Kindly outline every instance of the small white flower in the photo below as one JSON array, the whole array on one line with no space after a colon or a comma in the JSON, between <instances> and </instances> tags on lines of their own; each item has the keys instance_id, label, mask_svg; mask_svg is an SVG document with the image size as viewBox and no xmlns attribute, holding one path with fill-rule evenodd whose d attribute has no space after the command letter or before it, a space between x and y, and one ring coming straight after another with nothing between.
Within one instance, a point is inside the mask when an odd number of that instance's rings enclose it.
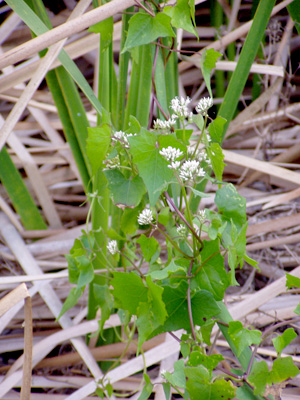
<instances>
[{"instance_id":1,"label":"small white flower","mask_svg":"<svg viewBox=\"0 0 300 400\"><path fill-rule=\"evenodd\" d=\"M179 175L180 177L183 181L187 181L191 179L196 176L201 177L205 176L205 172L203 168L200 165L199 161L193 160L188 160L184 162L179 171Z\"/></svg>"},{"instance_id":2,"label":"small white flower","mask_svg":"<svg viewBox=\"0 0 300 400\"><path fill-rule=\"evenodd\" d=\"M194 160L188 160L184 162L179 171L179 175L182 180L185 181L192 179L195 175L202 176L204 175L199 175L199 172L203 173L201 172L202 168L200 168L199 163L198 161Z\"/></svg>"},{"instance_id":3,"label":"small white flower","mask_svg":"<svg viewBox=\"0 0 300 400\"><path fill-rule=\"evenodd\" d=\"M107 245L107 250L113 255L117 253L118 251L117 241L115 240L111 240Z\"/></svg>"},{"instance_id":4,"label":"small white flower","mask_svg":"<svg viewBox=\"0 0 300 400\"><path fill-rule=\"evenodd\" d=\"M172 117L169 119L165 121L158 119L154 121L154 129L169 129L174 125L175 125L177 117L175 114L172 114Z\"/></svg>"},{"instance_id":5,"label":"small white flower","mask_svg":"<svg viewBox=\"0 0 300 400\"><path fill-rule=\"evenodd\" d=\"M178 228L177 226L177 231L180 236L185 236L186 232L186 226L182 224L180 224Z\"/></svg>"},{"instance_id":6,"label":"small white flower","mask_svg":"<svg viewBox=\"0 0 300 400\"><path fill-rule=\"evenodd\" d=\"M104 163L105 164L107 169L113 169L120 168L120 159L118 154L117 156L111 159L107 159Z\"/></svg>"},{"instance_id":7,"label":"small white flower","mask_svg":"<svg viewBox=\"0 0 300 400\"><path fill-rule=\"evenodd\" d=\"M151 210L149 209L144 209L139 215L137 220L138 220L139 225L147 225L152 223L153 219L153 215Z\"/></svg>"},{"instance_id":8,"label":"small white flower","mask_svg":"<svg viewBox=\"0 0 300 400\"><path fill-rule=\"evenodd\" d=\"M170 162L172 163L168 165L168 168L175 170L179 170L178 169L180 166L180 161L173 161L175 162Z\"/></svg>"},{"instance_id":9,"label":"small white flower","mask_svg":"<svg viewBox=\"0 0 300 400\"><path fill-rule=\"evenodd\" d=\"M158 152L168 161L174 161L182 155L183 155L183 152L176 148L169 146L166 148L164 148L160 151Z\"/></svg>"},{"instance_id":10,"label":"small white flower","mask_svg":"<svg viewBox=\"0 0 300 400\"><path fill-rule=\"evenodd\" d=\"M200 224L203 224L204 223L206 218L205 215L205 210L199 210L198 213L198 217Z\"/></svg>"},{"instance_id":11,"label":"small white flower","mask_svg":"<svg viewBox=\"0 0 300 400\"><path fill-rule=\"evenodd\" d=\"M113 137L112 140L115 141L119 140L125 147L125 148L129 148L129 144L128 139L127 140L128 135L122 131L119 131L115 132Z\"/></svg>"},{"instance_id":12,"label":"small white flower","mask_svg":"<svg viewBox=\"0 0 300 400\"><path fill-rule=\"evenodd\" d=\"M189 118L189 120L192 116L192 114L188 109L188 105L190 104L191 100L188 96L185 100L182 96L180 98L176 96L175 98L171 100L171 107L174 112L176 116L180 117Z\"/></svg>"},{"instance_id":13,"label":"small white flower","mask_svg":"<svg viewBox=\"0 0 300 400\"><path fill-rule=\"evenodd\" d=\"M213 103L213 101L211 97L207 97L206 99L205 97L201 99L200 100L197 105L196 108L197 113L203 113L207 111L208 109L212 107Z\"/></svg>"},{"instance_id":14,"label":"small white flower","mask_svg":"<svg viewBox=\"0 0 300 400\"><path fill-rule=\"evenodd\" d=\"M193 226L195 232L199 237L200 231L200 229L198 225L194 223Z\"/></svg>"},{"instance_id":15,"label":"small white flower","mask_svg":"<svg viewBox=\"0 0 300 400\"><path fill-rule=\"evenodd\" d=\"M161 374L162 377L164 377L164 375L165 375L167 371L164 369L162 369L160 374Z\"/></svg>"}]
</instances>

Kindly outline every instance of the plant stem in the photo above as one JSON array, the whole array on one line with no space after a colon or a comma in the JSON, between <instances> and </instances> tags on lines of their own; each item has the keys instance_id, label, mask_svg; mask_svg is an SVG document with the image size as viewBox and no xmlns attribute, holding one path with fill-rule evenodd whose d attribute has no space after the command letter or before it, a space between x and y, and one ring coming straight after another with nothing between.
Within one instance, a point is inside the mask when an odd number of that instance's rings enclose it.
<instances>
[{"instance_id":1,"label":"plant stem","mask_svg":"<svg viewBox=\"0 0 300 400\"><path fill-rule=\"evenodd\" d=\"M191 290L190 286L191 280L191 272L194 260L191 260L189 267L188 274L189 278L188 281L187 298L188 308L189 320L191 328L192 335L195 342L197 343L197 339L194 325L193 320L192 312L191 297Z\"/></svg>"}]
</instances>

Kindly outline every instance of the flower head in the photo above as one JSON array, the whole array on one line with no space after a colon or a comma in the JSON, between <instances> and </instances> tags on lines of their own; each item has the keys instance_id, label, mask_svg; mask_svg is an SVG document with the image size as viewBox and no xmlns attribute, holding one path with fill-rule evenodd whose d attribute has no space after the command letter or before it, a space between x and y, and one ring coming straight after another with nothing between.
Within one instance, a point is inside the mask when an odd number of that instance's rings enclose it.
<instances>
[{"instance_id":1,"label":"flower head","mask_svg":"<svg viewBox=\"0 0 300 400\"><path fill-rule=\"evenodd\" d=\"M169 146L166 148L164 148L160 151L158 152L168 161L174 161L182 155L183 155L183 152L176 148Z\"/></svg>"},{"instance_id":2,"label":"flower head","mask_svg":"<svg viewBox=\"0 0 300 400\"><path fill-rule=\"evenodd\" d=\"M178 170L180 166L180 161L172 161L171 164L168 165L168 168L175 170Z\"/></svg>"},{"instance_id":3,"label":"flower head","mask_svg":"<svg viewBox=\"0 0 300 400\"><path fill-rule=\"evenodd\" d=\"M120 159L118 154L116 157L109 159L109 158L103 163L105 164L107 169L113 169L120 168Z\"/></svg>"},{"instance_id":4,"label":"flower head","mask_svg":"<svg viewBox=\"0 0 300 400\"><path fill-rule=\"evenodd\" d=\"M197 105L196 108L197 113L203 113L207 111L208 109L212 107L213 103L213 101L211 97L207 97L206 99L205 97L201 99L200 100Z\"/></svg>"},{"instance_id":5,"label":"flower head","mask_svg":"<svg viewBox=\"0 0 300 400\"><path fill-rule=\"evenodd\" d=\"M199 210L198 213L198 219L201 225L202 224L204 223L206 218L205 214L205 210Z\"/></svg>"},{"instance_id":6,"label":"flower head","mask_svg":"<svg viewBox=\"0 0 300 400\"><path fill-rule=\"evenodd\" d=\"M170 129L176 123L177 115L173 114L172 114L171 118L165 121L158 119L154 121L154 129Z\"/></svg>"},{"instance_id":7,"label":"flower head","mask_svg":"<svg viewBox=\"0 0 300 400\"><path fill-rule=\"evenodd\" d=\"M188 96L185 100L182 96L180 98L176 96L175 98L171 100L171 107L174 112L174 114L180 118L186 118L191 119L193 114L188 110L188 105L190 104L191 100Z\"/></svg>"},{"instance_id":8,"label":"flower head","mask_svg":"<svg viewBox=\"0 0 300 400\"><path fill-rule=\"evenodd\" d=\"M199 161L193 160L188 160L184 162L179 171L179 175L180 177L183 181L187 181L193 178L194 177L199 176L197 177L205 176L205 172L203 168L200 167L200 165Z\"/></svg>"},{"instance_id":9,"label":"flower head","mask_svg":"<svg viewBox=\"0 0 300 400\"><path fill-rule=\"evenodd\" d=\"M117 253L118 251L117 241L115 240L111 240L107 245L107 250L113 255Z\"/></svg>"},{"instance_id":10,"label":"flower head","mask_svg":"<svg viewBox=\"0 0 300 400\"><path fill-rule=\"evenodd\" d=\"M153 215L151 210L149 209L144 209L139 215L137 220L138 220L139 225L147 225L152 223L153 219Z\"/></svg>"},{"instance_id":11,"label":"flower head","mask_svg":"<svg viewBox=\"0 0 300 400\"><path fill-rule=\"evenodd\" d=\"M116 132L115 132L113 137L112 138L113 141L119 141L126 147L124 148L129 148L129 143L127 137L128 135L122 131L118 131Z\"/></svg>"},{"instance_id":12,"label":"flower head","mask_svg":"<svg viewBox=\"0 0 300 400\"><path fill-rule=\"evenodd\" d=\"M186 226L182 224L180 224L178 228L177 226L177 231L180 236L185 236L186 232Z\"/></svg>"},{"instance_id":13,"label":"flower head","mask_svg":"<svg viewBox=\"0 0 300 400\"><path fill-rule=\"evenodd\" d=\"M200 229L198 225L194 223L193 226L195 232L199 237L200 231Z\"/></svg>"}]
</instances>

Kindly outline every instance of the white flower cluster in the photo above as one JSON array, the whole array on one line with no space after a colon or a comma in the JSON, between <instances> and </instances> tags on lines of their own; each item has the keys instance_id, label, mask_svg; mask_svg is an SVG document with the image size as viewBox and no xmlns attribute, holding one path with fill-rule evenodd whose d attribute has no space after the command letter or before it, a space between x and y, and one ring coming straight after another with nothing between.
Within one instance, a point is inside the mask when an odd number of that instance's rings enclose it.
<instances>
[{"instance_id":1,"label":"white flower cluster","mask_svg":"<svg viewBox=\"0 0 300 400\"><path fill-rule=\"evenodd\" d=\"M140 226L141 225L147 225L152 223L153 219L153 215L151 210L149 209L144 209L139 215L137 220Z\"/></svg>"},{"instance_id":2,"label":"white flower cluster","mask_svg":"<svg viewBox=\"0 0 300 400\"><path fill-rule=\"evenodd\" d=\"M201 225L202 224L204 223L206 218L205 214L205 210L199 210L198 213L198 219Z\"/></svg>"},{"instance_id":3,"label":"white flower cluster","mask_svg":"<svg viewBox=\"0 0 300 400\"><path fill-rule=\"evenodd\" d=\"M113 255L117 253L118 251L117 241L115 240L111 240L107 245L107 250Z\"/></svg>"},{"instance_id":4,"label":"white flower cluster","mask_svg":"<svg viewBox=\"0 0 300 400\"><path fill-rule=\"evenodd\" d=\"M129 148L129 146L128 137L135 136L137 135L135 133L134 135L130 133L131 134L126 134L126 133L122 131L118 131L116 132L115 132L113 137L112 138L113 141L117 141L118 140L123 144L125 148Z\"/></svg>"},{"instance_id":5,"label":"white flower cluster","mask_svg":"<svg viewBox=\"0 0 300 400\"><path fill-rule=\"evenodd\" d=\"M118 154L117 156L111 159L107 159L104 163L105 164L107 169L113 169L120 168L120 159Z\"/></svg>"},{"instance_id":6,"label":"white flower cluster","mask_svg":"<svg viewBox=\"0 0 300 400\"><path fill-rule=\"evenodd\" d=\"M195 232L199 237L200 231L200 229L198 225L194 223L193 226Z\"/></svg>"},{"instance_id":7,"label":"white flower cluster","mask_svg":"<svg viewBox=\"0 0 300 400\"><path fill-rule=\"evenodd\" d=\"M166 147L168 148L164 148L160 151L158 152L168 161L174 161L182 155L183 155L183 152L178 149L171 146Z\"/></svg>"},{"instance_id":8,"label":"white flower cluster","mask_svg":"<svg viewBox=\"0 0 300 400\"><path fill-rule=\"evenodd\" d=\"M206 164L211 165L211 162L207 155L207 154L204 148L197 150L194 156L194 159L198 160L200 163L203 162L208 163ZM192 157L194 153L194 149L192 147L188 147L187 151L189 157Z\"/></svg>"},{"instance_id":9,"label":"white flower cluster","mask_svg":"<svg viewBox=\"0 0 300 400\"><path fill-rule=\"evenodd\" d=\"M178 116L180 118L186 118L190 120L192 119L193 115L193 113L189 111L188 106L190 104L191 100L188 96L185 100L182 96L180 98L176 96L175 98L171 100L171 107L176 116Z\"/></svg>"},{"instance_id":10,"label":"white flower cluster","mask_svg":"<svg viewBox=\"0 0 300 400\"><path fill-rule=\"evenodd\" d=\"M185 236L186 232L186 226L182 224L180 224L178 228L177 226L177 233L181 236Z\"/></svg>"},{"instance_id":11,"label":"white flower cluster","mask_svg":"<svg viewBox=\"0 0 300 400\"><path fill-rule=\"evenodd\" d=\"M154 129L169 129L174 125L175 125L177 117L175 114L172 114L171 118L166 121L161 121L163 120L158 119L154 121Z\"/></svg>"},{"instance_id":12,"label":"white flower cluster","mask_svg":"<svg viewBox=\"0 0 300 400\"><path fill-rule=\"evenodd\" d=\"M213 101L211 97L207 97L206 99L205 97L201 99L200 100L197 105L196 108L197 113L203 113L207 111L208 109L212 107L213 103Z\"/></svg>"},{"instance_id":13,"label":"white flower cluster","mask_svg":"<svg viewBox=\"0 0 300 400\"><path fill-rule=\"evenodd\" d=\"M205 172L203 168L200 167L200 165L199 161L193 160L188 160L183 163L179 170L179 174L180 178L184 181L188 181L194 177L201 177L205 176Z\"/></svg>"}]
</instances>

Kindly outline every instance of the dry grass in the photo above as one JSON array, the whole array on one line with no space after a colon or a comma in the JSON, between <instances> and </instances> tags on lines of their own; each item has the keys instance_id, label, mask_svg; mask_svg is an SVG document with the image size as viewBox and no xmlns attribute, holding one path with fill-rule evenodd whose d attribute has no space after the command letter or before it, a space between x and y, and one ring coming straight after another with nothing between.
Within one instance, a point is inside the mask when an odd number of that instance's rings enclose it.
<instances>
[{"instance_id":1,"label":"dry grass","mask_svg":"<svg viewBox=\"0 0 300 400\"><path fill-rule=\"evenodd\" d=\"M115 390L123 395L138 391L129 398L137 400L141 386L143 363L151 367L150 374L154 381L160 382L159 370L170 369L179 355L179 344L169 335L162 335L144 344L144 356L135 357L135 344L126 349L123 343L96 347L94 338L86 345L84 335L98 330L97 320L86 321L86 295L81 299L80 303L58 321L55 320L70 289L67 277L67 263L64 257L80 233L87 214L87 206L79 207L86 200L78 171L71 152L61 133L62 126L52 99L42 80L46 72L60 64L56 59L59 49L63 46L80 67L89 80L93 80L98 41L95 34L84 32L85 24L72 30L72 23L66 23L72 12L67 8L52 17L52 23L65 35L57 37L52 33L52 51L41 61L36 58L36 44L30 38L30 33L15 14L3 14L0 36L1 47L0 64L3 73L0 77L0 124L4 124L0 137L1 146L6 143L13 161L24 177L24 181L39 206L48 226L47 231L26 231L12 206L4 188L0 185L0 232L2 240L0 247L1 269L0 287L2 299L0 303L0 399L29 399L30 339L27 334L31 319L26 298L31 297L33 336L31 399L89 399L96 387L95 379L101 380L103 374L96 361L112 360L122 357L120 364L107 375ZM276 32L270 33L265 50L267 63L273 66L272 72L266 65L261 70L261 95L250 107L246 107L231 124L224 144L226 161L225 180L237 184L240 193L246 197L249 222L247 247L250 255L260 262L260 273L247 267L237 273L240 286L228 293L226 300L233 316L263 330L276 322L295 319L294 309L300 301L300 295L294 290L286 291L284 274L286 270L300 278L299 242L300 236L299 169L300 131L299 74L296 70L299 58L300 40L281 2L274 12L282 27ZM240 45L251 23L239 23L234 7L228 12L231 27L238 28L216 41L214 29L204 24L199 26L199 43L184 33L180 47L198 51L204 46L220 49L235 41ZM200 71L196 63L189 63L183 59L180 64L180 90L192 96L204 93ZM282 389L281 399L292 400L300 397L300 379L296 378ZM222 352L228 365L234 364L231 353L220 336L216 342L216 351ZM259 356L271 361L276 355L271 349L271 343L266 341L258 352ZM284 350L300 363L299 338ZM249 21L249 3L241 1L239 17ZM120 25L116 20L114 40L116 54L119 48ZM121 325L118 316L114 315L105 323L107 328ZM154 400L164 400L162 385L155 385ZM209 10L199 1L198 12L200 21L204 21L200 14L208 15ZM251 96L250 79L242 100L245 106ZM95 113L86 105L91 125L96 123ZM286 322L299 331L299 321ZM87 11L82 8L83 20L88 20ZM276 40L271 45L271 34L278 34ZM227 69L228 65L218 63L218 69ZM19 49L18 57L8 57ZM26 62L16 66L16 60ZM204 205L211 206L208 199Z\"/></svg>"}]
</instances>

